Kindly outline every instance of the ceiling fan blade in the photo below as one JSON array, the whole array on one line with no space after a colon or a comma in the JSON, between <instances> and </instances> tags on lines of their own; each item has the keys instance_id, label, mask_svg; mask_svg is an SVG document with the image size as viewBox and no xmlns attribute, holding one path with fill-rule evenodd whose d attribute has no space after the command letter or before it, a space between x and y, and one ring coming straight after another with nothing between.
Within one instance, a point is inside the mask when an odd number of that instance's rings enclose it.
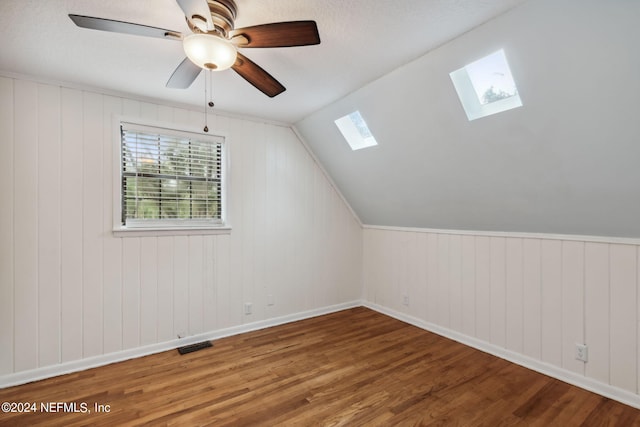
<instances>
[{"instance_id":1,"label":"ceiling fan blade","mask_svg":"<svg viewBox=\"0 0 640 427\"><path fill-rule=\"evenodd\" d=\"M101 18L69 14L70 18L77 26L90 29L113 32L130 34L150 37L163 38L178 40L182 40L182 33L160 28L120 21Z\"/></svg>"},{"instance_id":2,"label":"ceiling fan blade","mask_svg":"<svg viewBox=\"0 0 640 427\"><path fill-rule=\"evenodd\" d=\"M166 85L167 88L185 89L189 87L198 76L202 70L199 66L196 65L187 58L185 58L175 70L169 79Z\"/></svg>"},{"instance_id":3,"label":"ceiling fan blade","mask_svg":"<svg viewBox=\"0 0 640 427\"><path fill-rule=\"evenodd\" d=\"M274 97L286 90L280 83L263 69L243 55L238 52L236 62L232 67L238 74L266 95L270 97Z\"/></svg>"},{"instance_id":4,"label":"ceiling fan blade","mask_svg":"<svg viewBox=\"0 0 640 427\"><path fill-rule=\"evenodd\" d=\"M315 45L320 43L320 39L317 27L315 21L294 21L290 22L283 22L259 25L237 29L231 32L231 41L235 36L239 47L256 48L279 47L286 47Z\"/></svg>"},{"instance_id":5,"label":"ceiling fan blade","mask_svg":"<svg viewBox=\"0 0 640 427\"><path fill-rule=\"evenodd\" d=\"M206 0L176 0L176 1L184 13L188 21L193 25L204 31L210 31L214 29L214 26L209 6Z\"/></svg>"}]
</instances>

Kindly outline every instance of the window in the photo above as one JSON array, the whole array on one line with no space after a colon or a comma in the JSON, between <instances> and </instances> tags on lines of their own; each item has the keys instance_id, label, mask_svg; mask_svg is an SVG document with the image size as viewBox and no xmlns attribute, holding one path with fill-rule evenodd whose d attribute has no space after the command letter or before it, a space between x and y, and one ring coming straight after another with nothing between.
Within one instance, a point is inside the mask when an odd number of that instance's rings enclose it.
<instances>
[{"instance_id":1,"label":"window","mask_svg":"<svg viewBox=\"0 0 640 427\"><path fill-rule=\"evenodd\" d=\"M356 150L377 145L377 141L376 141L359 111L356 111L339 119L335 120L335 122L342 134L350 146L352 150Z\"/></svg>"},{"instance_id":2,"label":"window","mask_svg":"<svg viewBox=\"0 0 640 427\"><path fill-rule=\"evenodd\" d=\"M511 73L504 51L500 50L451 73L449 73L469 121L518 107L522 105L515 82Z\"/></svg>"},{"instance_id":3,"label":"window","mask_svg":"<svg viewBox=\"0 0 640 427\"><path fill-rule=\"evenodd\" d=\"M224 137L150 126L126 122L120 122L120 229L148 229L217 228L224 226L224 156L225 141Z\"/></svg>"}]
</instances>

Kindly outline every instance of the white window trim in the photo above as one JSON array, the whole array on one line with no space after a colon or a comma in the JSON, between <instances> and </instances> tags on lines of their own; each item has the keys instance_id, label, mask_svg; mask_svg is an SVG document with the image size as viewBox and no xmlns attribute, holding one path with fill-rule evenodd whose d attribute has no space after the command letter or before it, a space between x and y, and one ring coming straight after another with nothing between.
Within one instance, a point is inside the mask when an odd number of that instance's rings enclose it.
<instances>
[{"instance_id":1,"label":"white window trim","mask_svg":"<svg viewBox=\"0 0 640 427\"><path fill-rule=\"evenodd\" d=\"M230 161L229 138L228 133L212 130L207 134L198 129L177 125L173 123L141 119L128 116L114 115L113 120L113 170L112 190L113 196L112 227L113 235L118 237L169 236L224 234L230 234L232 229L228 213L229 199L228 193L230 172ZM165 129L168 133L183 132L198 134L205 136L219 136L225 139L222 145L222 190L221 198L222 204L221 223L211 224L195 221L188 225L169 225L141 227L127 227L121 223L122 211L121 178L121 126L123 122L138 126Z\"/></svg>"}]
</instances>

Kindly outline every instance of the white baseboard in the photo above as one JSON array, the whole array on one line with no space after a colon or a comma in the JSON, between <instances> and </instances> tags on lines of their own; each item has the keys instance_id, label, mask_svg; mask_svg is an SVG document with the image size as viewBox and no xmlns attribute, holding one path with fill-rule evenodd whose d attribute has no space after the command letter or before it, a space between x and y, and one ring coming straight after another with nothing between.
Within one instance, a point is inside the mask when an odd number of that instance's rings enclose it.
<instances>
[{"instance_id":1,"label":"white baseboard","mask_svg":"<svg viewBox=\"0 0 640 427\"><path fill-rule=\"evenodd\" d=\"M183 346L207 340L213 340L297 321L356 307L363 306L423 329L445 337L565 382L640 409L640 396L634 393L585 377L575 373L460 333L368 301L354 301L307 311L204 333L188 337L136 348L41 368L0 376L0 389L75 372L174 349Z\"/></svg>"},{"instance_id":2,"label":"white baseboard","mask_svg":"<svg viewBox=\"0 0 640 427\"><path fill-rule=\"evenodd\" d=\"M453 340L535 371L620 402L636 408L640 409L640 396L634 393L595 380L521 354L463 334L431 323L368 301L363 301L361 305L376 311L423 329Z\"/></svg>"},{"instance_id":3,"label":"white baseboard","mask_svg":"<svg viewBox=\"0 0 640 427\"><path fill-rule=\"evenodd\" d=\"M161 352L175 349L179 347L207 340L213 340L279 325L315 317L347 309L362 306L361 301L354 301L297 313L204 333L183 338L102 355L16 373L0 376L0 389L18 385L110 364Z\"/></svg>"}]
</instances>

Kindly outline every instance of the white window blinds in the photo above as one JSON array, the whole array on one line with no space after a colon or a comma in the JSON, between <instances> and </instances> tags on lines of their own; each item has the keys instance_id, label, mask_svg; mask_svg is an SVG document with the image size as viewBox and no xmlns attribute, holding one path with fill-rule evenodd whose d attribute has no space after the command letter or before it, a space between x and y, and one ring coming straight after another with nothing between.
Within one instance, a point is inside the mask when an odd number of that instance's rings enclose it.
<instances>
[{"instance_id":1,"label":"white window blinds","mask_svg":"<svg viewBox=\"0 0 640 427\"><path fill-rule=\"evenodd\" d=\"M181 226L218 225L222 223L223 137L194 134L166 129L121 123L121 168L122 224L126 226Z\"/></svg>"}]
</instances>

